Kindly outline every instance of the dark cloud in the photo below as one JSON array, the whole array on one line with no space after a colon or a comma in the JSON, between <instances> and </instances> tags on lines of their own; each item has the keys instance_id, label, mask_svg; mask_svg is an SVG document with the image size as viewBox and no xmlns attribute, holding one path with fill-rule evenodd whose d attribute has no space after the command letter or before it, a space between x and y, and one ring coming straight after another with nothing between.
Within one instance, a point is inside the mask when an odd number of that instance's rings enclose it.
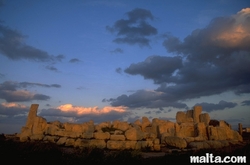
<instances>
[{"instance_id":1,"label":"dark cloud","mask_svg":"<svg viewBox=\"0 0 250 165\"><path fill-rule=\"evenodd\" d=\"M65 56L61 55L55 56L47 54L49 53L47 52L39 49L32 46L26 44L25 41L26 36L22 34L18 31L10 28L1 24L1 21L0 24L0 54L7 57L8 58L14 60L19 60L23 59L28 60L40 62L53 61L60 61Z\"/></svg>"},{"instance_id":2,"label":"dark cloud","mask_svg":"<svg viewBox=\"0 0 250 165\"><path fill-rule=\"evenodd\" d=\"M204 103L199 103L195 104L198 105L202 106L203 111L209 112L219 110L223 110L227 108L233 108L238 105L236 104L238 103L228 102L227 102L223 100L221 100L218 104L210 103L202 102Z\"/></svg>"},{"instance_id":3,"label":"dark cloud","mask_svg":"<svg viewBox=\"0 0 250 165\"><path fill-rule=\"evenodd\" d=\"M55 60L56 59L61 62L65 57L65 56L60 54L60 55L55 56Z\"/></svg>"},{"instance_id":4,"label":"dark cloud","mask_svg":"<svg viewBox=\"0 0 250 165\"><path fill-rule=\"evenodd\" d=\"M137 8L127 13L128 18L127 20L123 19L116 21L112 27L108 26L105 28L109 31L113 33L116 33L117 37L117 38L113 40L113 42L120 43L126 43L132 45L137 44L141 46L149 46L150 40L148 37L152 36L157 34L157 29L149 24L147 21L149 19L154 21L154 17L150 11L145 9Z\"/></svg>"},{"instance_id":5,"label":"dark cloud","mask_svg":"<svg viewBox=\"0 0 250 165\"><path fill-rule=\"evenodd\" d=\"M241 104L243 106L250 106L250 100L244 100L246 101L242 101Z\"/></svg>"},{"instance_id":6,"label":"dark cloud","mask_svg":"<svg viewBox=\"0 0 250 165\"><path fill-rule=\"evenodd\" d=\"M122 73L122 69L119 67L118 69L117 67L115 71L120 74Z\"/></svg>"},{"instance_id":7,"label":"dark cloud","mask_svg":"<svg viewBox=\"0 0 250 165\"><path fill-rule=\"evenodd\" d=\"M18 102L36 100L49 100L50 98L49 96L41 94L34 94L26 90L21 89L23 88L31 87L33 86L46 87L51 87L58 88L62 87L58 84L54 84L50 85L37 83L23 82L17 83L19 82L5 81L4 83L0 84L0 98L5 100L8 102L13 102L17 101Z\"/></svg>"},{"instance_id":8,"label":"dark cloud","mask_svg":"<svg viewBox=\"0 0 250 165\"><path fill-rule=\"evenodd\" d=\"M120 96L115 99L112 98L107 100L106 98L105 101L110 102L111 105L114 106L120 106L120 105L132 108L140 108L144 107L149 108L170 107L181 108L185 108L187 105L183 103L171 101L168 101L166 98L166 94L162 92L153 91L147 90L139 90L134 93L128 96L126 95L125 94Z\"/></svg>"},{"instance_id":9,"label":"dark cloud","mask_svg":"<svg viewBox=\"0 0 250 165\"><path fill-rule=\"evenodd\" d=\"M132 64L126 69L124 71L129 74L134 75L141 75L146 79L152 79L156 82L154 83L170 82L168 83L176 81L176 79L175 75L173 75L175 71L176 71L182 67L182 58L178 56L174 57L153 56L149 56L145 61L137 63L138 64Z\"/></svg>"},{"instance_id":10,"label":"dark cloud","mask_svg":"<svg viewBox=\"0 0 250 165\"><path fill-rule=\"evenodd\" d=\"M0 103L0 115L6 116L8 117L20 115L25 115L29 112L29 108L25 106L23 106L16 104L13 103L13 106L7 105L6 105L2 103L1 105Z\"/></svg>"},{"instance_id":11,"label":"dark cloud","mask_svg":"<svg viewBox=\"0 0 250 165\"><path fill-rule=\"evenodd\" d=\"M82 61L76 58L74 58L69 61L71 63L76 63Z\"/></svg>"},{"instance_id":12,"label":"dark cloud","mask_svg":"<svg viewBox=\"0 0 250 165\"><path fill-rule=\"evenodd\" d=\"M46 69L53 71L58 72L58 69L56 67L52 66L46 66Z\"/></svg>"},{"instance_id":13,"label":"dark cloud","mask_svg":"<svg viewBox=\"0 0 250 165\"><path fill-rule=\"evenodd\" d=\"M151 56L145 59L145 61L130 65L124 72L133 75L140 75L147 79L153 80L155 84L160 86L156 89L151 91L143 90L139 90L130 95L121 95L116 98L109 99L111 105L116 106L122 105L130 107L138 107L155 108L168 107L183 108L187 106L180 102L192 99L219 94L226 92L231 91L238 95L250 93L250 48L248 43L250 43L250 10L243 10L231 17L222 17L212 20L206 28L195 30L182 41L176 37L168 35L163 43L168 52L176 55L172 57L160 56ZM224 102L220 102L217 106L223 109L223 106L230 108L230 106ZM231 107L236 106L232 102Z\"/></svg>"},{"instance_id":14,"label":"dark cloud","mask_svg":"<svg viewBox=\"0 0 250 165\"><path fill-rule=\"evenodd\" d=\"M116 53L123 53L124 52L121 48L117 48L114 50L110 51L110 53L113 53L111 54Z\"/></svg>"}]
</instances>

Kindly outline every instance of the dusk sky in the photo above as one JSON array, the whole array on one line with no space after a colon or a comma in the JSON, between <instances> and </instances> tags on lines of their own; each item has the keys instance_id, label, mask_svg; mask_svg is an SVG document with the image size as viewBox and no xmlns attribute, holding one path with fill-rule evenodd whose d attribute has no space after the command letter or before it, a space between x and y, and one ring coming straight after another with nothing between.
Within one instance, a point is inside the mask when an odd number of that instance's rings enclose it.
<instances>
[{"instance_id":1,"label":"dusk sky","mask_svg":"<svg viewBox=\"0 0 250 165\"><path fill-rule=\"evenodd\" d=\"M80 123L92 120L96 123L117 120L132 122L146 115L149 119L158 118L175 122L176 111L186 111L196 105L202 105L204 114L209 112L211 119L224 120L236 128L238 123L242 123L244 127L250 127L250 0L211 0L207 1L187 0L86 0L0 0L0 133L19 133L26 122L28 112L31 104L39 104L38 115L43 117L48 121L55 121Z\"/></svg>"}]
</instances>

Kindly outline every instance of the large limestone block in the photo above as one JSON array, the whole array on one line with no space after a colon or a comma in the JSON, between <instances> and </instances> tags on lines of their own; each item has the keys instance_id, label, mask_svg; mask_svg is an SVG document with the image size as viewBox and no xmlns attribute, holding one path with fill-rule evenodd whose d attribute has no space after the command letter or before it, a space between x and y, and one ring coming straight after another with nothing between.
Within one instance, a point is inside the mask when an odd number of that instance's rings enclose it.
<instances>
[{"instance_id":1,"label":"large limestone block","mask_svg":"<svg viewBox=\"0 0 250 165\"><path fill-rule=\"evenodd\" d=\"M111 128L111 122L109 121L105 122L102 122L95 126L95 131L100 131L104 128Z\"/></svg>"},{"instance_id":2,"label":"large limestone block","mask_svg":"<svg viewBox=\"0 0 250 165\"><path fill-rule=\"evenodd\" d=\"M125 149L125 141L119 141L113 140L109 140L107 143L107 147L108 149L121 150Z\"/></svg>"},{"instance_id":3,"label":"large limestone block","mask_svg":"<svg viewBox=\"0 0 250 165\"><path fill-rule=\"evenodd\" d=\"M203 113L205 114L200 114L199 118L200 122L206 123L204 124L207 126L208 126L210 121L210 117L208 113Z\"/></svg>"},{"instance_id":4,"label":"large limestone block","mask_svg":"<svg viewBox=\"0 0 250 165\"><path fill-rule=\"evenodd\" d=\"M190 142L188 145L188 147L194 149L198 150L203 149L210 149L211 148L209 144L205 141L201 141L203 142Z\"/></svg>"},{"instance_id":5,"label":"large limestone block","mask_svg":"<svg viewBox=\"0 0 250 165\"><path fill-rule=\"evenodd\" d=\"M219 140L218 135L217 128L212 126L208 126L207 128L208 132L208 136L209 140Z\"/></svg>"},{"instance_id":6,"label":"large limestone block","mask_svg":"<svg viewBox=\"0 0 250 165\"><path fill-rule=\"evenodd\" d=\"M136 147L137 141L124 141L124 148L127 149L135 149Z\"/></svg>"},{"instance_id":7,"label":"large limestone block","mask_svg":"<svg viewBox=\"0 0 250 165\"><path fill-rule=\"evenodd\" d=\"M47 122L46 119L36 116L38 117L35 117L32 129L32 134L44 134L46 131L47 126Z\"/></svg>"},{"instance_id":8,"label":"large limestone block","mask_svg":"<svg viewBox=\"0 0 250 165\"><path fill-rule=\"evenodd\" d=\"M95 129L94 122L93 121L89 121L89 122L84 123L80 126L82 126L82 129L83 133L93 133Z\"/></svg>"},{"instance_id":9,"label":"large limestone block","mask_svg":"<svg viewBox=\"0 0 250 165\"><path fill-rule=\"evenodd\" d=\"M44 136L45 135L39 134L33 134L30 136L30 140L34 141L32 140L39 141L43 140Z\"/></svg>"},{"instance_id":10,"label":"large limestone block","mask_svg":"<svg viewBox=\"0 0 250 165\"><path fill-rule=\"evenodd\" d=\"M146 117L144 117L146 116L142 117L142 130L143 132L145 128L151 125L151 124L150 120Z\"/></svg>"},{"instance_id":11,"label":"large limestone block","mask_svg":"<svg viewBox=\"0 0 250 165\"><path fill-rule=\"evenodd\" d=\"M162 142L168 146L170 146L182 149L187 147L187 143L183 138L172 136L167 136L169 137L165 137L164 141Z\"/></svg>"},{"instance_id":12,"label":"large limestone block","mask_svg":"<svg viewBox=\"0 0 250 165\"><path fill-rule=\"evenodd\" d=\"M65 146L74 146L75 144L75 139L69 138L68 138L65 143Z\"/></svg>"},{"instance_id":13,"label":"large limestone block","mask_svg":"<svg viewBox=\"0 0 250 165\"><path fill-rule=\"evenodd\" d=\"M179 124L189 122L193 122L193 110L188 110L187 112L179 111L176 113L176 122Z\"/></svg>"},{"instance_id":14,"label":"large limestone block","mask_svg":"<svg viewBox=\"0 0 250 165\"><path fill-rule=\"evenodd\" d=\"M107 145L105 141L106 140L102 140L92 139L90 140L89 141L89 147L94 148L99 148L103 149L107 147Z\"/></svg>"},{"instance_id":15,"label":"large limestone block","mask_svg":"<svg viewBox=\"0 0 250 165\"><path fill-rule=\"evenodd\" d=\"M94 138L100 140L105 140L110 139L110 133L108 132L95 132L94 134Z\"/></svg>"},{"instance_id":16,"label":"large limestone block","mask_svg":"<svg viewBox=\"0 0 250 165\"><path fill-rule=\"evenodd\" d=\"M127 122L123 122L121 121L117 120L113 122L113 128L124 131L128 130L130 127L129 123Z\"/></svg>"},{"instance_id":17,"label":"large limestone block","mask_svg":"<svg viewBox=\"0 0 250 165\"><path fill-rule=\"evenodd\" d=\"M92 133L87 133L89 132L85 133L82 133L80 137L84 139L90 139L94 137L94 134Z\"/></svg>"},{"instance_id":18,"label":"large limestone block","mask_svg":"<svg viewBox=\"0 0 250 165\"><path fill-rule=\"evenodd\" d=\"M141 131L136 129L137 128L132 128L128 129L125 133L126 139L133 141L139 140L143 140L141 139L145 138L145 133Z\"/></svg>"},{"instance_id":19,"label":"large limestone block","mask_svg":"<svg viewBox=\"0 0 250 165\"><path fill-rule=\"evenodd\" d=\"M194 106L193 115L194 124L195 123L199 123L200 122L199 117L202 111L202 106Z\"/></svg>"},{"instance_id":20,"label":"large limestone block","mask_svg":"<svg viewBox=\"0 0 250 165\"><path fill-rule=\"evenodd\" d=\"M175 123L170 121L165 121L167 122L160 123L158 126L159 131L158 131L160 135L161 135L161 134L166 132L171 134L173 137L175 133Z\"/></svg>"},{"instance_id":21,"label":"large limestone block","mask_svg":"<svg viewBox=\"0 0 250 165\"><path fill-rule=\"evenodd\" d=\"M119 141L124 141L125 140L125 136L123 135L110 135L110 140Z\"/></svg>"},{"instance_id":22,"label":"large limestone block","mask_svg":"<svg viewBox=\"0 0 250 165\"><path fill-rule=\"evenodd\" d=\"M57 142L56 144L59 145L64 145L65 144L67 139L69 138L66 137L61 137Z\"/></svg>"},{"instance_id":23,"label":"large limestone block","mask_svg":"<svg viewBox=\"0 0 250 165\"><path fill-rule=\"evenodd\" d=\"M176 132L176 136L179 137L194 137L195 135L195 128L193 124L194 123L181 123L180 127L178 132Z\"/></svg>"},{"instance_id":24,"label":"large limestone block","mask_svg":"<svg viewBox=\"0 0 250 165\"><path fill-rule=\"evenodd\" d=\"M24 142L29 141L29 137L32 135L31 130L31 129L25 126L26 127L22 127L21 132L19 135L19 138L21 142Z\"/></svg>"},{"instance_id":25,"label":"large limestone block","mask_svg":"<svg viewBox=\"0 0 250 165\"><path fill-rule=\"evenodd\" d=\"M139 118L138 120L137 118L136 122L135 120L133 124L138 125L136 126L141 126L142 124Z\"/></svg>"},{"instance_id":26,"label":"large limestone block","mask_svg":"<svg viewBox=\"0 0 250 165\"><path fill-rule=\"evenodd\" d=\"M82 139L79 138L75 141L74 146L75 147L84 148L88 148L90 143L90 140Z\"/></svg>"},{"instance_id":27,"label":"large limestone block","mask_svg":"<svg viewBox=\"0 0 250 165\"><path fill-rule=\"evenodd\" d=\"M179 124L185 122L186 122L186 113L182 111L178 111L176 114L176 122Z\"/></svg>"},{"instance_id":28,"label":"large limestone block","mask_svg":"<svg viewBox=\"0 0 250 165\"><path fill-rule=\"evenodd\" d=\"M82 125L78 124L74 124L72 127L72 132L78 132L82 133L83 132Z\"/></svg>"},{"instance_id":29,"label":"large limestone block","mask_svg":"<svg viewBox=\"0 0 250 165\"><path fill-rule=\"evenodd\" d=\"M37 112L39 105L40 104L32 104L30 108L30 110L27 118L26 127L30 128L31 129L34 123L34 121L37 116Z\"/></svg>"},{"instance_id":30,"label":"large limestone block","mask_svg":"<svg viewBox=\"0 0 250 165\"><path fill-rule=\"evenodd\" d=\"M202 123L196 123L195 126L195 136L198 137L200 138L196 138L197 141L208 140L208 138L206 126L204 122L200 122Z\"/></svg>"},{"instance_id":31,"label":"large limestone block","mask_svg":"<svg viewBox=\"0 0 250 165\"><path fill-rule=\"evenodd\" d=\"M48 141L54 143L58 141L59 139L59 137L57 136L52 136L46 135L48 136L44 136L43 141Z\"/></svg>"}]
</instances>

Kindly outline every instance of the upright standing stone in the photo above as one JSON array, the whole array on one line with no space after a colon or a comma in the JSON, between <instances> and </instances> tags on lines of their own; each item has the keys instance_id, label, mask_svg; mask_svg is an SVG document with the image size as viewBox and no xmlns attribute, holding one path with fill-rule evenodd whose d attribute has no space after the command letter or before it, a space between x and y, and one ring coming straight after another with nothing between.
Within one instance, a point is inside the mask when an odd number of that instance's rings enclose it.
<instances>
[{"instance_id":1,"label":"upright standing stone","mask_svg":"<svg viewBox=\"0 0 250 165\"><path fill-rule=\"evenodd\" d=\"M195 106L193 112L193 117L194 123L199 123L200 121L199 122L199 117L202 111L202 106Z\"/></svg>"},{"instance_id":2,"label":"upright standing stone","mask_svg":"<svg viewBox=\"0 0 250 165\"><path fill-rule=\"evenodd\" d=\"M30 108L30 109L27 120L26 124L26 128L27 127L31 128L34 122L36 117L37 117L37 110L39 106L39 104L32 104Z\"/></svg>"}]
</instances>

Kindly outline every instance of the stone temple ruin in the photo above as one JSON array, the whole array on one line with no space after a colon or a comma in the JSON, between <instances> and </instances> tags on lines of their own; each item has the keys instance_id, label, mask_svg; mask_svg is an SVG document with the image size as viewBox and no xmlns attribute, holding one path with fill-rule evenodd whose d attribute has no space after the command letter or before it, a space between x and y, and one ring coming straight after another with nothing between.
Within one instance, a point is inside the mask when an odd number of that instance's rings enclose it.
<instances>
[{"instance_id":1,"label":"stone temple ruin","mask_svg":"<svg viewBox=\"0 0 250 165\"><path fill-rule=\"evenodd\" d=\"M100 123L96 125L91 121L80 124L66 123L62 123L58 121L48 122L44 118L37 115L38 104L32 104L28 116L26 124L22 129L19 137L21 142L32 141L42 141L55 143L59 145L83 148L86 147L94 147L113 150L134 149L149 149L152 151L161 151L161 147L168 147L182 149L197 149L220 148L227 146L231 144L236 144L242 141L242 137L238 132L231 129L230 125L224 121L220 121L215 125L210 125L210 117L208 113L202 113L202 106L195 106L193 110L189 110L185 112L177 112L176 117L176 122L162 120L155 118L151 121L146 117L142 117L142 120L139 119L132 123L117 120L112 122L109 121Z\"/></svg>"}]
</instances>

